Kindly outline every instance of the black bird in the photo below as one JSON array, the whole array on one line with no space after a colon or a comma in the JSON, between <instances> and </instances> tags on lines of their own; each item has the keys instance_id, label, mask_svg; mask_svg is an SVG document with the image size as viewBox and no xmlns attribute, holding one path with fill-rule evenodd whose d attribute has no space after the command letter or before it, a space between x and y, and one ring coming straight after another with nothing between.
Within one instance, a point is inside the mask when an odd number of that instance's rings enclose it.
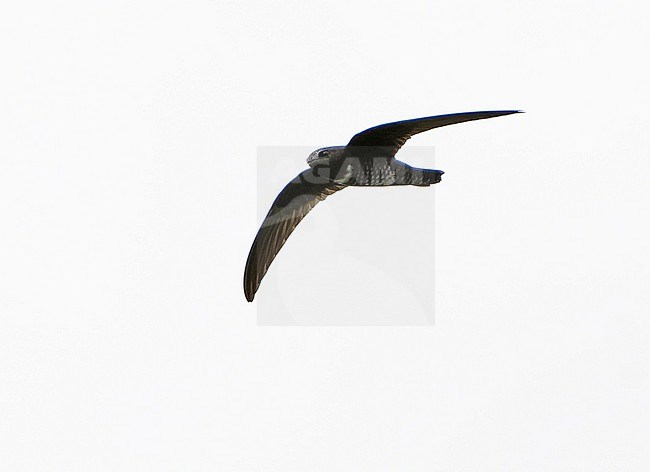
<instances>
[{"instance_id":1,"label":"black bird","mask_svg":"<svg viewBox=\"0 0 650 472\"><path fill-rule=\"evenodd\" d=\"M371 186L375 187L401 185L428 186L440 182L443 171L415 168L397 160L394 156L411 136L436 128L453 124L507 115L520 112L515 110L469 112L443 115L408 120L379 125L356 134L347 145L322 148L311 153L307 159L310 168L302 172L284 187L273 203L256 236L249 253L244 273L244 290L247 301L251 302L262 280L274 258L298 224L315 205L330 195L349 186Z\"/></svg>"}]
</instances>

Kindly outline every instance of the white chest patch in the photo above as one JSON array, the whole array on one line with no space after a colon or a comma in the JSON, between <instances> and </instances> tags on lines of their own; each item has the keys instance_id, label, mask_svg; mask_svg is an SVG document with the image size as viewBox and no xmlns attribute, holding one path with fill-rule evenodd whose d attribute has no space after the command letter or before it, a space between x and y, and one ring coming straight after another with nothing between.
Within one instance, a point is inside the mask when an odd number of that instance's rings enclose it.
<instances>
[{"instance_id":1,"label":"white chest patch","mask_svg":"<svg viewBox=\"0 0 650 472\"><path fill-rule=\"evenodd\" d=\"M343 184L347 184L350 180L352 177L353 173L353 169L352 165L348 165L345 173L342 177L342 178L335 181L338 183Z\"/></svg>"}]
</instances>

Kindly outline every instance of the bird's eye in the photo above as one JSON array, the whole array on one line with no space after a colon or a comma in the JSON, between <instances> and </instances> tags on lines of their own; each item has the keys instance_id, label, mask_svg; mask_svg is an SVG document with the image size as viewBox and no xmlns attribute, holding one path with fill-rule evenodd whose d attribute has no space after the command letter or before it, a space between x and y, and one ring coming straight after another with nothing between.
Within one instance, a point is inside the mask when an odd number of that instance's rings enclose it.
<instances>
[{"instance_id":1,"label":"bird's eye","mask_svg":"<svg viewBox=\"0 0 650 472\"><path fill-rule=\"evenodd\" d=\"M329 153L327 152L329 151L323 150L318 153L318 157L327 157Z\"/></svg>"}]
</instances>

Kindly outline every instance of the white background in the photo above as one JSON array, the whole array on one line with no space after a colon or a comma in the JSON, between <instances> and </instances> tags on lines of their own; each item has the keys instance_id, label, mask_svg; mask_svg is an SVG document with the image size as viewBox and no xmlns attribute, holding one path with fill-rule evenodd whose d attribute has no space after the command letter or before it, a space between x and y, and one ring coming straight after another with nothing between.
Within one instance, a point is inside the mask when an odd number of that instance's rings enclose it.
<instances>
[{"instance_id":1,"label":"white background","mask_svg":"<svg viewBox=\"0 0 650 472\"><path fill-rule=\"evenodd\" d=\"M645 470L649 465L650 258L648 251L650 140L647 6L640 2L533 1L378 2L42 2L5 2L0 13L0 409L0 463L4 470L378 471ZM255 305L246 303L241 286L244 261L257 227L255 180L257 145L343 145L352 133L383 122L449 112L520 107L526 114L445 128L413 138L412 145L436 145L436 165L447 172L436 194L436 325L432 327L371 327L258 328Z\"/></svg>"}]
</instances>

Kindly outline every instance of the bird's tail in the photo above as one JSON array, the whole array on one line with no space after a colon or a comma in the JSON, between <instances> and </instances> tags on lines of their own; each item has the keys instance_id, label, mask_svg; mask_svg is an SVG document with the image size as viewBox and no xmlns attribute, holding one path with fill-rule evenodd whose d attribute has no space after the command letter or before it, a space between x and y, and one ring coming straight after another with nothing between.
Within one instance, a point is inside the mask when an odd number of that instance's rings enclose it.
<instances>
[{"instance_id":1,"label":"bird's tail","mask_svg":"<svg viewBox=\"0 0 650 472\"><path fill-rule=\"evenodd\" d=\"M416 168L400 162L401 166L396 169L396 185L430 186L430 185L435 184L441 181L441 178L444 173L443 171L439 170Z\"/></svg>"}]
</instances>

